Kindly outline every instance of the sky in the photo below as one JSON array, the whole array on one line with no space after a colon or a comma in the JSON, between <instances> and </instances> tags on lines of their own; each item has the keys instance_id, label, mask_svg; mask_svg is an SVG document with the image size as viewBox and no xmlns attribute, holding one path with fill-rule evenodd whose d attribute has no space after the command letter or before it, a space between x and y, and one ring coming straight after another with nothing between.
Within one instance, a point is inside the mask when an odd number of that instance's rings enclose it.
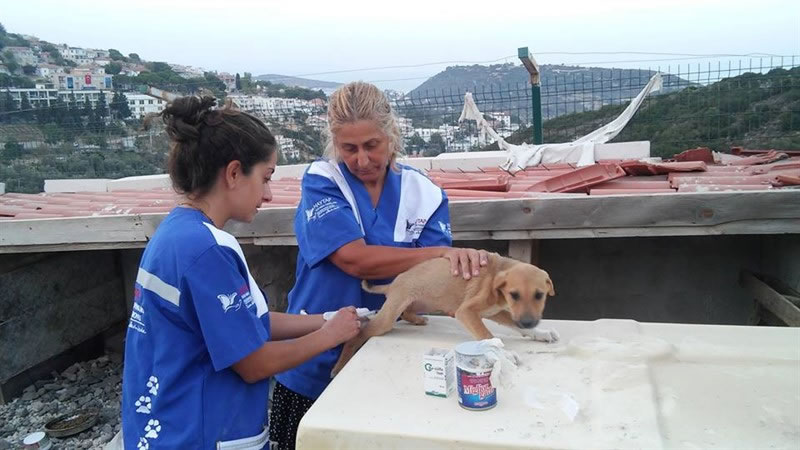
<instances>
[{"instance_id":1,"label":"sky","mask_svg":"<svg viewBox=\"0 0 800 450\"><path fill-rule=\"evenodd\" d=\"M125 54L137 52L143 59L198 66L211 70L257 74L273 73L342 82L359 79L374 82L383 88L408 91L452 64L517 62L517 48L527 46L539 64L565 63L628 68L718 62L721 55L738 60L750 54L795 55L800 64L800 1L673 0L666 2L627 0L537 2L533 0L514 0L477 2L448 0L381 2L374 0L307 1L205 0L148 0L86 3L86 8L75 2L29 0L5 1L0 11L0 22L11 32L34 35L51 42L91 48L115 48Z\"/></svg>"}]
</instances>

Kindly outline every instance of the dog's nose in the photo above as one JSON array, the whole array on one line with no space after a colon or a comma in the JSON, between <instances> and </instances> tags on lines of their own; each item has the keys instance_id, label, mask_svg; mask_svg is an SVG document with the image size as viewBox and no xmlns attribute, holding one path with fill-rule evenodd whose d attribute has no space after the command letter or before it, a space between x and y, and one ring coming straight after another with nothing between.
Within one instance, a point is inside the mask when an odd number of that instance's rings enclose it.
<instances>
[{"instance_id":1,"label":"dog's nose","mask_svg":"<svg viewBox=\"0 0 800 450\"><path fill-rule=\"evenodd\" d=\"M522 328L527 328L525 329L533 328L539 323L539 319L536 318L531 316L528 316L521 318L518 323L518 325Z\"/></svg>"}]
</instances>

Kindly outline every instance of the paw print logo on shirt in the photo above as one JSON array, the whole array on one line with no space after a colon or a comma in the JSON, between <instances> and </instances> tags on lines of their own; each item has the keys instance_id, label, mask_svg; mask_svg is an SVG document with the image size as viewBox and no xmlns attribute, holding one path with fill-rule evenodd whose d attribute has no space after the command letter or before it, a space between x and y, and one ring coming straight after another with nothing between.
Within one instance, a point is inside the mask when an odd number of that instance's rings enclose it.
<instances>
[{"instance_id":1,"label":"paw print logo on shirt","mask_svg":"<svg viewBox=\"0 0 800 450\"><path fill-rule=\"evenodd\" d=\"M152 439L158 438L161 428L160 422L156 419L150 419L144 429L146 438L154 438Z\"/></svg>"},{"instance_id":2,"label":"paw print logo on shirt","mask_svg":"<svg viewBox=\"0 0 800 450\"><path fill-rule=\"evenodd\" d=\"M150 376L148 381L146 385L152 395L157 396L158 392L159 386L158 378L154 376Z\"/></svg>"},{"instance_id":3,"label":"paw print logo on shirt","mask_svg":"<svg viewBox=\"0 0 800 450\"><path fill-rule=\"evenodd\" d=\"M142 450L149 450L149 444L146 438L141 437L143 438L140 438L138 443L137 445L137 449Z\"/></svg>"},{"instance_id":4,"label":"paw print logo on shirt","mask_svg":"<svg viewBox=\"0 0 800 450\"><path fill-rule=\"evenodd\" d=\"M135 403L136 408L137 406L136 412L139 413L150 414L151 410L151 398L148 396L140 396Z\"/></svg>"}]
</instances>

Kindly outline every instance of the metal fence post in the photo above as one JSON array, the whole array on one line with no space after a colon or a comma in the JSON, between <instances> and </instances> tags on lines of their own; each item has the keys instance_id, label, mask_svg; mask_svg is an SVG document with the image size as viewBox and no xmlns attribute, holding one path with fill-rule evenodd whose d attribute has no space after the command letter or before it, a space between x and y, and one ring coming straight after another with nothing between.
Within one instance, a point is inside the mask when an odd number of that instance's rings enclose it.
<instances>
[{"instance_id":1,"label":"metal fence post","mask_svg":"<svg viewBox=\"0 0 800 450\"><path fill-rule=\"evenodd\" d=\"M541 99L540 78L539 67L533 56L530 53L527 47L518 48L518 56L524 66L530 75L531 88L532 108L533 144L543 144L542 123Z\"/></svg>"}]
</instances>

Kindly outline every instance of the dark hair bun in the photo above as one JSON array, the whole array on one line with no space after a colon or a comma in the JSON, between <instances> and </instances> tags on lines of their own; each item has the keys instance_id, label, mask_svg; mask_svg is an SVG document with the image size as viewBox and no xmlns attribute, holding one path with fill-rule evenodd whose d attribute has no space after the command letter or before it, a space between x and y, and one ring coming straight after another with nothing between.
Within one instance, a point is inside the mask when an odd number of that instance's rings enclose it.
<instances>
[{"instance_id":1,"label":"dark hair bun","mask_svg":"<svg viewBox=\"0 0 800 450\"><path fill-rule=\"evenodd\" d=\"M216 98L209 96L200 97L194 96L184 96L176 99L165 108L161 114L164 121L167 127L167 131L171 138L179 142L184 142L198 139L199 135L198 127L203 123L216 104Z\"/></svg>"}]
</instances>

